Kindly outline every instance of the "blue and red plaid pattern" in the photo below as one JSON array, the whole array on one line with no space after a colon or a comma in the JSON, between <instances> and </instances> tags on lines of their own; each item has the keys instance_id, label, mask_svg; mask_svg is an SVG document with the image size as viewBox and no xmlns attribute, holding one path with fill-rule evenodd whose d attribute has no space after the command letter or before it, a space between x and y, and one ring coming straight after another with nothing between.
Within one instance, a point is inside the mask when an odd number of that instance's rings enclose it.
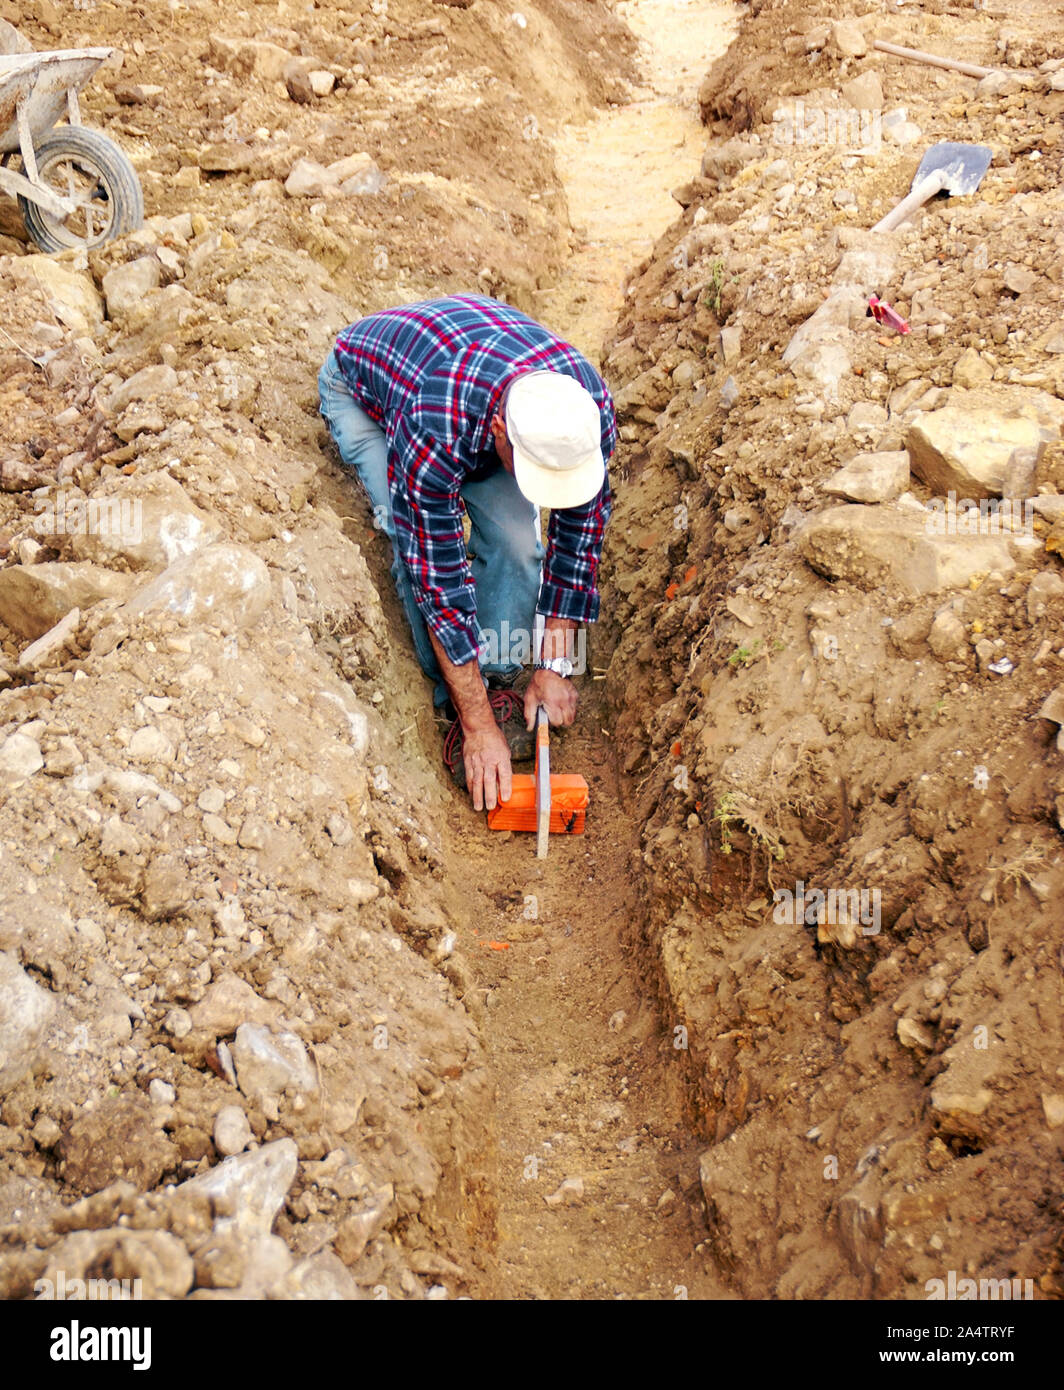
<instances>
[{"instance_id":1,"label":"blue and red plaid pattern","mask_svg":"<svg viewBox=\"0 0 1064 1390\"><path fill-rule=\"evenodd\" d=\"M360 320L342 331L334 345L340 369L358 405L385 430L389 454L389 487L398 548L410 575L417 604L450 660L459 666L478 657L475 591L463 538L460 487L468 477L498 464L489 427L509 384L522 373L547 369L570 375L587 389L601 409L603 457L608 460L616 444L615 412L611 396L600 375L581 353L521 312L489 298L459 295L389 309ZM599 495L583 507L551 511L538 613L585 623L597 619L599 604L596 579L611 502L608 474Z\"/></svg>"}]
</instances>

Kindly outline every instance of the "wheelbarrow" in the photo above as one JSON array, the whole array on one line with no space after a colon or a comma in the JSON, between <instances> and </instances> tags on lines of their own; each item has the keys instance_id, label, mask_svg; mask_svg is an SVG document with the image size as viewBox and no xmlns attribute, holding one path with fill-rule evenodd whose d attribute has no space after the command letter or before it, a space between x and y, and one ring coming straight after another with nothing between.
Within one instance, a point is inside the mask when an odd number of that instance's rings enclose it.
<instances>
[{"instance_id":1,"label":"wheelbarrow","mask_svg":"<svg viewBox=\"0 0 1064 1390\"><path fill-rule=\"evenodd\" d=\"M42 251L50 253L78 247L92 248L138 228L143 220L143 197L136 171L122 150L107 135L81 125L78 94L113 51L107 47L0 55L0 189L18 199L28 235ZM7 166L14 154L21 157L21 171ZM68 125L56 125L65 114Z\"/></svg>"}]
</instances>

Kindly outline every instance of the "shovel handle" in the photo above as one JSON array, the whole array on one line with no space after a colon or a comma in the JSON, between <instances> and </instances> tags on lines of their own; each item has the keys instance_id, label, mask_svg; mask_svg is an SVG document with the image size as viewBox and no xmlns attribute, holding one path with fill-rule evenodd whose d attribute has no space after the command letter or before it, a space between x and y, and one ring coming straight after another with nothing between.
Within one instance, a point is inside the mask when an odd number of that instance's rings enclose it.
<instances>
[{"instance_id":1,"label":"shovel handle","mask_svg":"<svg viewBox=\"0 0 1064 1390\"><path fill-rule=\"evenodd\" d=\"M892 231L932 197L943 189L947 180L946 170L937 170L926 177L889 213L873 226L872 232L885 232Z\"/></svg>"}]
</instances>

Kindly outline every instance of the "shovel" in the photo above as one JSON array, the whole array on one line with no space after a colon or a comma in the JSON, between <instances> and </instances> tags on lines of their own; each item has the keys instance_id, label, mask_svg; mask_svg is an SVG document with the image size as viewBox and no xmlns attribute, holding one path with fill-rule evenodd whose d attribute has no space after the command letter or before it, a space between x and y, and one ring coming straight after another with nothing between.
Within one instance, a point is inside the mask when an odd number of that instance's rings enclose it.
<instances>
[{"instance_id":1,"label":"shovel","mask_svg":"<svg viewBox=\"0 0 1064 1390\"><path fill-rule=\"evenodd\" d=\"M939 142L929 148L923 157L914 177L910 193L872 228L873 232L891 232L932 197L943 191L950 196L969 196L977 190L992 160L993 152L988 146L953 142Z\"/></svg>"}]
</instances>

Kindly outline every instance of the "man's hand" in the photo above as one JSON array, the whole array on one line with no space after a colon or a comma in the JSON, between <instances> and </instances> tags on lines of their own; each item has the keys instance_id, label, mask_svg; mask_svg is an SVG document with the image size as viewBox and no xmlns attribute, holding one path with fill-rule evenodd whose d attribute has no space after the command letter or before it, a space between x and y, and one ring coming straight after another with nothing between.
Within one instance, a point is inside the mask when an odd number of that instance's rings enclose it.
<instances>
[{"instance_id":1,"label":"man's hand","mask_svg":"<svg viewBox=\"0 0 1064 1390\"><path fill-rule=\"evenodd\" d=\"M568 726L574 722L578 701L577 693L570 681L549 670L536 669L526 689L524 700L524 709L527 729L534 728L537 708L541 704L545 707L550 724Z\"/></svg>"},{"instance_id":2,"label":"man's hand","mask_svg":"<svg viewBox=\"0 0 1064 1390\"><path fill-rule=\"evenodd\" d=\"M512 790L512 774L509 748L498 726L493 722L490 728L479 728L471 732L463 729L463 756L467 787L471 794L475 811L494 809L499 801L509 800Z\"/></svg>"},{"instance_id":3,"label":"man's hand","mask_svg":"<svg viewBox=\"0 0 1064 1390\"><path fill-rule=\"evenodd\" d=\"M512 790L512 774L509 748L495 719L477 660L458 666L449 660L434 633L429 629L429 636L461 723L463 738L463 759L467 785L475 810L494 809L500 800L509 800Z\"/></svg>"}]
</instances>

